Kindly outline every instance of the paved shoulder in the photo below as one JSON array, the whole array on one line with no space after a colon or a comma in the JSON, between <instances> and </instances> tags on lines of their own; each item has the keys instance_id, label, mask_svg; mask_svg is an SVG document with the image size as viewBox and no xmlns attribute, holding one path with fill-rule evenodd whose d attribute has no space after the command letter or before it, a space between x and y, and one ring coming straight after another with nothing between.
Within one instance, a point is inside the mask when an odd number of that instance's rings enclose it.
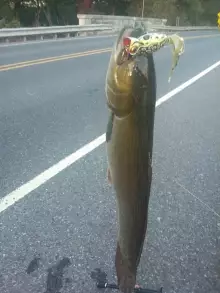
<instances>
[{"instance_id":1,"label":"paved shoulder","mask_svg":"<svg viewBox=\"0 0 220 293\"><path fill-rule=\"evenodd\" d=\"M163 285L165 292L174 293L210 292L218 293L220 289L219 276L219 252L218 247L220 231L219 173L220 165L219 149L220 139L220 124L219 120L220 110L218 79L220 69L217 69L158 108L156 114L154 157L154 176L150 206L148 234L138 274L138 282L148 287L157 288ZM63 290L67 293L76 292L97 292L90 274L97 268L107 273L109 280L114 280L114 260L116 232L116 217L114 191L106 184L106 160L105 147L102 146L34 192L27 198L1 214L1 233L2 241L1 280L0 284L1 292L40 292L55 293Z\"/></svg>"},{"instance_id":2,"label":"paved shoulder","mask_svg":"<svg viewBox=\"0 0 220 293\"><path fill-rule=\"evenodd\" d=\"M0 65L10 64L15 63L33 60L52 57L57 57L69 54L80 53L86 51L95 50L112 47L115 40L115 35L88 37L79 37L68 39L63 39L47 41L24 43L18 43L13 45L1 46L0 44ZM179 32L179 34L185 38L194 38L194 37L203 39L218 35L218 33L220 37L220 33L217 31L195 31L191 32Z\"/></svg>"}]
</instances>

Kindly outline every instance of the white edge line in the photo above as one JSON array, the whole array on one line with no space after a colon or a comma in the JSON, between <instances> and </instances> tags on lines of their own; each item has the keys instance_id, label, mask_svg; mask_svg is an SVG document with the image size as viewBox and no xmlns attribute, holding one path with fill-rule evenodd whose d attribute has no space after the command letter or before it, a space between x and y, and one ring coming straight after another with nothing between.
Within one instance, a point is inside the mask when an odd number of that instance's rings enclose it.
<instances>
[{"instance_id":1,"label":"white edge line","mask_svg":"<svg viewBox=\"0 0 220 293\"><path fill-rule=\"evenodd\" d=\"M75 152L66 157L34 178L13 191L1 199L0 200L0 213L4 211L8 208L27 195L42 185L46 182L71 165L97 148L105 142L105 133L104 133ZM160 106L162 104L198 80L220 65L220 60L214 64L187 81L157 100L156 107Z\"/></svg>"},{"instance_id":2,"label":"white edge line","mask_svg":"<svg viewBox=\"0 0 220 293\"><path fill-rule=\"evenodd\" d=\"M5 210L16 202L21 199L34 190L68 167L86 155L94 150L102 144L104 143L105 139L105 134L103 134L97 138L76 151L63 159L56 164L49 168L18 188L1 199L0 200L0 213Z\"/></svg>"}]
</instances>

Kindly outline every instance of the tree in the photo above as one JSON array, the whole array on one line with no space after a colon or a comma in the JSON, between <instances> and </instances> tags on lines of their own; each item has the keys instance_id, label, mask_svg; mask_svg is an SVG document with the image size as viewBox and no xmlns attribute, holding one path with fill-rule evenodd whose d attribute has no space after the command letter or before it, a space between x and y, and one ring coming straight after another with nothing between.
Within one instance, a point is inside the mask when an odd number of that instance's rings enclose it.
<instances>
[{"instance_id":1,"label":"tree","mask_svg":"<svg viewBox=\"0 0 220 293\"><path fill-rule=\"evenodd\" d=\"M20 26L19 20L16 16L15 9L15 2L13 2L5 0L1 0L0 3L0 28L3 27L16 27Z\"/></svg>"},{"instance_id":2,"label":"tree","mask_svg":"<svg viewBox=\"0 0 220 293\"><path fill-rule=\"evenodd\" d=\"M54 25L78 24L77 12L86 13L91 13L95 11L98 14L127 15L141 17L144 3L144 17L166 18L168 20L168 24L175 25L176 17L180 17L180 25L185 25L189 24L193 25L208 24L212 24L217 25L217 14L220 10L220 0L137 0L25 0L0 0L0 25L19 24L19 20L23 26Z\"/></svg>"},{"instance_id":3,"label":"tree","mask_svg":"<svg viewBox=\"0 0 220 293\"><path fill-rule=\"evenodd\" d=\"M205 13L203 13L202 19L207 25L207 23L211 23L213 25L217 25L217 13L220 12L220 1L218 0L206 1L208 0L201 0L203 8L204 8Z\"/></svg>"},{"instance_id":4,"label":"tree","mask_svg":"<svg viewBox=\"0 0 220 293\"><path fill-rule=\"evenodd\" d=\"M93 6L94 10L99 11L102 13L106 14L119 15L127 15L128 13L128 8L131 3L131 0L108 0L110 1L102 0L97 0L93 1Z\"/></svg>"}]
</instances>

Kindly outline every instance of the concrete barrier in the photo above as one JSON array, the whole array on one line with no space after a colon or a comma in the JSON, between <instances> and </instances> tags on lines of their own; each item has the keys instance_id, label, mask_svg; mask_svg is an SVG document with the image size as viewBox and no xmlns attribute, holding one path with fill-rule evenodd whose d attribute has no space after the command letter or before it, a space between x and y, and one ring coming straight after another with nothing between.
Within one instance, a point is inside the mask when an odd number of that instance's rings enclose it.
<instances>
[{"instance_id":1,"label":"concrete barrier","mask_svg":"<svg viewBox=\"0 0 220 293\"><path fill-rule=\"evenodd\" d=\"M84 25L101 24L105 25L112 26L113 30L117 31L121 28L126 25L133 25L131 26L137 25L141 25L147 28L157 25L158 26L165 26L167 22L167 19L147 18L136 17L126 16L105 15L86 14L78 14L77 16L79 20L79 25Z\"/></svg>"}]
</instances>

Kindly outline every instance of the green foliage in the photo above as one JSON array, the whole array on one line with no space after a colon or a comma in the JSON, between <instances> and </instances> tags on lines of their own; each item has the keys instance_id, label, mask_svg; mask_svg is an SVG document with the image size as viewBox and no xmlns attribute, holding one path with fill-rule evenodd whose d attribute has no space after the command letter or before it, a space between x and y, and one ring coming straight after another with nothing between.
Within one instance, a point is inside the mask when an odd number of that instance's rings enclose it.
<instances>
[{"instance_id":1,"label":"green foliage","mask_svg":"<svg viewBox=\"0 0 220 293\"><path fill-rule=\"evenodd\" d=\"M4 22L7 22L12 20L13 18L13 11L10 6L9 3L5 2L7 1L2 1L2 0L0 2L0 19L4 19Z\"/></svg>"},{"instance_id":2,"label":"green foliage","mask_svg":"<svg viewBox=\"0 0 220 293\"><path fill-rule=\"evenodd\" d=\"M95 0L97 1L93 1L93 6L94 10L99 11L102 13L106 14L121 15L127 15L128 13L128 9L131 4L132 1L130 0L111 0L107 1L103 0Z\"/></svg>"},{"instance_id":3,"label":"green foliage","mask_svg":"<svg viewBox=\"0 0 220 293\"><path fill-rule=\"evenodd\" d=\"M217 14L220 10L220 0L95 0L91 0L92 6L89 12L90 13L137 16L141 17L143 12L145 17L167 18L168 24L175 25L177 17L180 19L180 25L184 25L188 24L195 25L211 24L216 25L217 18ZM7 26L11 26L12 27L21 25L26 26L51 25L55 25L78 24L77 11L83 12L83 4L85 0L4 0L0 0L0 27Z\"/></svg>"},{"instance_id":4,"label":"green foliage","mask_svg":"<svg viewBox=\"0 0 220 293\"><path fill-rule=\"evenodd\" d=\"M20 27L20 23L18 19L13 19L9 22L6 22L4 27L7 28L15 28Z\"/></svg>"}]
</instances>

